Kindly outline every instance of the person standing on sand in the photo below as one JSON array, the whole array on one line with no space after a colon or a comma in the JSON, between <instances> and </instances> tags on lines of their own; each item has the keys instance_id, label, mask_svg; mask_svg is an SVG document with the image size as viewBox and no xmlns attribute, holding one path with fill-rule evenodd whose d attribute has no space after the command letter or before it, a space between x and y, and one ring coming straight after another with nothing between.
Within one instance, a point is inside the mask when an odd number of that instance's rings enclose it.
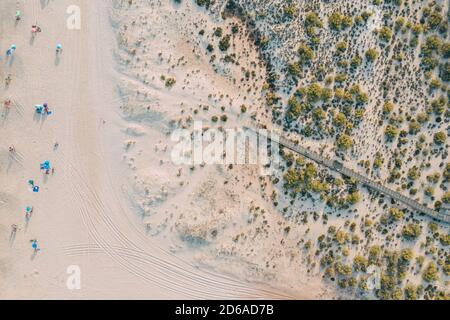
<instances>
[{"instance_id":1,"label":"person standing on sand","mask_svg":"<svg viewBox=\"0 0 450 320\"><path fill-rule=\"evenodd\" d=\"M6 53L8 57L13 55L15 51L17 48L17 47L14 43L7 51Z\"/></svg>"},{"instance_id":2,"label":"person standing on sand","mask_svg":"<svg viewBox=\"0 0 450 320\"><path fill-rule=\"evenodd\" d=\"M34 240L30 240L32 248L36 254L39 250L40 252L40 249L38 245L38 243L36 239L32 239Z\"/></svg>"},{"instance_id":3,"label":"person standing on sand","mask_svg":"<svg viewBox=\"0 0 450 320\"><path fill-rule=\"evenodd\" d=\"M33 213L33 207L27 207L26 210L25 217L27 222L30 221L31 217Z\"/></svg>"},{"instance_id":4,"label":"person standing on sand","mask_svg":"<svg viewBox=\"0 0 450 320\"><path fill-rule=\"evenodd\" d=\"M11 101L12 100L8 99L4 101L4 106L7 110L8 109L11 107Z\"/></svg>"},{"instance_id":5,"label":"person standing on sand","mask_svg":"<svg viewBox=\"0 0 450 320\"><path fill-rule=\"evenodd\" d=\"M36 25L33 25L31 31L33 35L33 36L42 31L40 27Z\"/></svg>"},{"instance_id":6,"label":"person standing on sand","mask_svg":"<svg viewBox=\"0 0 450 320\"><path fill-rule=\"evenodd\" d=\"M5 84L7 88L10 84L12 80L12 78L11 74L7 74L9 75L5 78Z\"/></svg>"},{"instance_id":7,"label":"person standing on sand","mask_svg":"<svg viewBox=\"0 0 450 320\"><path fill-rule=\"evenodd\" d=\"M52 112L49 108L49 107L48 103L45 103L42 105L43 109L44 115L51 115L52 113Z\"/></svg>"}]
</instances>

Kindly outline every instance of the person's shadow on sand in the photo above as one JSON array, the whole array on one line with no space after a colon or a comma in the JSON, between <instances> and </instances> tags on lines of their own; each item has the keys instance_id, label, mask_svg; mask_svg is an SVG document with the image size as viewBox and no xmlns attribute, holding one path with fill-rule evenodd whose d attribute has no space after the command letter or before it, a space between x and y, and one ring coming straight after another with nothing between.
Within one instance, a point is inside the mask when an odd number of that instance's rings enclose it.
<instances>
[{"instance_id":1,"label":"person's shadow on sand","mask_svg":"<svg viewBox=\"0 0 450 320\"><path fill-rule=\"evenodd\" d=\"M10 236L9 241L11 247L13 245L16 238L16 236L17 232L15 231L11 231L11 232Z\"/></svg>"},{"instance_id":2,"label":"person's shadow on sand","mask_svg":"<svg viewBox=\"0 0 450 320\"><path fill-rule=\"evenodd\" d=\"M37 251L33 251L32 255L31 255L30 259L33 260L35 259L37 255Z\"/></svg>"},{"instance_id":3,"label":"person's shadow on sand","mask_svg":"<svg viewBox=\"0 0 450 320\"><path fill-rule=\"evenodd\" d=\"M7 66L10 67L13 65L15 58L14 54L10 56L7 56Z\"/></svg>"},{"instance_id":4,"label":"person's shadow on sand","mask_svg":"<svg viewBox=\"0 0 450 320\"><path fill-rule=\"evenodd\" d=\"M6 121L7 120L10 113L10 109L9 108L5 108L5 109L2 115L2 122L1 120L2 127Z\"/></svg>"}]
</instances>

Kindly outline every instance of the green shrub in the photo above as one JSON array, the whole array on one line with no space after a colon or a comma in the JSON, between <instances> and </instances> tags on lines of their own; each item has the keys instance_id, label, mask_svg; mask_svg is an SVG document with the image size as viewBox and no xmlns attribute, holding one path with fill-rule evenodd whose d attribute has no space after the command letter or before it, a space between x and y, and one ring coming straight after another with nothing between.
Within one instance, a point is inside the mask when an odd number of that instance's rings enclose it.
<instances>
[{"instance_id":1,"label":"green shrub","mask_svg":"<svg viewBox=\"0 0 450 320\"><path fill-rule=\"evenodd\" d=\"M345 151L349 149L353 146L353 141L351 137L345 134L343 134L339 136L336 142L339 149Z\"/></svg>"},{"instance_id":2,"label":"green shrub","mask_svg":"<svg viewBox=\"0 0 450 320\"><path fill-rule=\"evenodd\" d=\"M445 193L444 194L442 198L442 202L444 202L446 204L450 204L450 191Z\"/></svg>"},{"instance_id":3,"label":"green shrub","mask_svg":"<svg viewBox=\"0 0 450 320\"><path fill-rule=\"evenodd\" d=\"M310 47L305 44L301 44L298 49L297 51L299 56L300 62L302 64L306 64L310 62L314 59L314 51Z\"/></svg>"},{"instance_id":4,"label":"green shrub","mask_svg":"<svg viewBox=\"0 0 450 320\"><path fill-rule=\"evenodd\" d=\"M299 62L296 62L288 64L288 66L287 70L288 74L295 78L297 78L301 76L301 66Z\"/></svg>"},{"instance_id":5,"label":"green shrub","mask_svg":"<svg viewBox=\"0 0 450 320\"><path fill-rule=\"evenodd\" d=\"M392 32L390 28L386 26L383 26L381 29L377 30L379 39L385 42L389 42L391 40L392 36Z\"/></svg>"},{"instance_id":6,"label":"green shrub","mask_svg":"<svg viewBox=\"0 0 450 320\"><path fill-rule=\"evenodd\" d=\"M231 36L229 35L227 35L221 39L219 43L219 49L224 52L228 50L231 44L230 45Z\"/></svg>"},{"instance_id":7,"label":"green shrub","mask_svg":"<svg viewBox=\"0 0 450 320\"><path fill-rule=\"evenodd\" d=\"M294 5L296 4L289 4L285 6L283 10L284 15L286 18L291 19L298 16L299 9Z\"/></svg>"},{"instance_id":8,"label":"green shrub","mask_svg":"<svg viewBox=\"0 0 450 320\"><path fill-rule=\"evenodd\" d=\"M439 75L442 80L446 82L449 82L450 80L450 63L448 62L445 63L440 65L439 71Z\"/></svg>"},{"instance_id":9,"label":"green shrub","mask_svg":"<svg viewBox=\"0 0 450 320\"><path fill-rule=\"evenodd\" d=\"M450 58L450 42L448 42L444 43L441 47L441 53L443 58L445 59Z\"/></svg>"},{"instance_id":10,"label":"green shrub","mask_svg":"<svg viewBox=\"0 0 450 320\"><path fill-rule=\"evenodd\" d=\"M439 239L441 244L444 246L446 246L450 245L450 234L445 235L443 234L442 234Z\"/></svg>"},{"instance_id":11,"label":"green shrub","mask_svg":"<svg viewBox=\"0 0 450 320\"><path fill-rule=\"evenodd\" d=\"M323 27L323 23L315 12L308 12L305 19L305 27L316 27L321 28Z\"/></svg>"},{"instance_id":12,"label":"green shrub","mask_svg":"<svg viewBox=\"0 0 450 320\"><path fill-rule=\"evenodd\" d=\"M176 83L176 79L172 77L173 78L167 78L165 81L165 86L169 88L173 87Z\"/></svg>"},{"instance_id":13,"label":"green shrub","mask_svg":"<svg viewBox=\"0 0 450 320\"><path fill-rule=\"evenodd\" d=\"M398 209L399 208L390 208L389 211L389 216L395 221L399 221L403 218L404 214L404 212L403 211Z\"/></svg>"},{"instance_id":14,"label":"green shrub","mask_svg":"<svg viewBox=\"0 0 450 320\"><path fill-rule=\"evenodd\" d=\"M447 163L445 168L443 172L443 177L446 182L450 181L450 163Z\"/></svg>"},{"instance_id":15,"label":"green shrub","mask_svg":"<svg viewBox=\"0 0 450 320\"><path fill-rule=\"evenodd\" d=\"M436 265L434 262L430 262L426 268L425 269L422 275L423 280L430 283L439 280L439 273Z\"/></svg>"},{"instance_id":16,"label":"green shrub","mask_svg":"<svg viewBox=\"0 0 450 320\"><path fill-rule=\"evenodd\" d=\"M352 68L356 68L362 64L362 59L357 53L352 59L350 63L350 64Z\"/></svg>"},{"instance_id":17,"label":"green shrub","mask_svg":"<svg viewBox=\"0 0 450 320\"><path fill-rule=\"evenodd\" d=\"M336 44L336 48L339 53L344 53L347 49L348 46L346 42L342 41L341 41Z\"/></svg>"},{"instance_id":18,"label":"green shrub","mask_svg":"<svg viewBox=\"0 0 450 320\"><path fill-rule=\"evenodd\" d=\"M335 82L340 83L345 82L347 79L347 75L344 73L338 73L335 77Z\"/></svg>"},{"instance_id":19,"label":"green shrub","mask_svg":"<svg viewBox=\"0 0 450 320\"><path fill-rule=\"evenodd\" d=\"M206 7L204 8L209 9L210 5L215 1L213 0L196 0L197 5L202 7Z\"/></svg>"},{"instance_id":20,"label":"green shrub","mask_svg":"<svg viewBox=\"0 0 450 320\"><path fill-rule=\"evenodd\" d=\"M308 101L313 103L318 101L321 99L322 95L322 87L317 83L313 83L308 87L306 92L307 98Z\"/></svg>"},{"instance_id":21,"label":"green shrub","mask_svg":"<svg viewBox=\"0 0 450 320\"><path fill-rule=\"evenodd\" d=\"M395 127L391 125L387 125L386 129L385 130L385 136L388 141L393 141L398 134L398 129Z\"/></svg>"},{"instance_id":22,"label":"green shrub","mask_svg":"<svg viewBox=\"0 0 450 320\"><path fill-rule=\"evenodd\" d=\"M379 54L376 49L371 48L367 50L365 54L366 58L369 62L371 62L375 61Z\"/></svg>"},{"instance_id":23,"label":"green shrub","mask_svg":"<svg viewBox=\"0 0 450 320\"><path fill-rule=\"evenodd\" d=\"M443 19L442 15L438 12L437 11L433 11L429 16L427 20L427 26L431 29L435 29L439 27L443 20Z\"/></svg>"},{"instance_id":24,"label":"green shrub","mask_svg":"<svg viewBox=\"0 0 450 320\"><path fill-rule=\"evenodd\" d=\"M393 104L390 102L385 102L383 106L383 113L386 114L390 114L394 109L394 104Z\"/></svg>"},{"instance_id":25,"label":"green shrub","mask_svg":"<svg viewBox=\"0 0 450 320\"><path fill-rule=\"evenodd\" d=\"M219 38L223 36L223 29L221 27L217 27L214 31L214 36L219 37Z\"/></svg>"},{"instance_id":26,"label":"green shrub","mask_svg":"<svg viewBox=\"0 0 450 320\"><path fill-rule=\"evenodd\" d=\"M345 126L347 122L347 118L346 118L345 114L341 113L338 113L334 116L333 121L334 125L338 127L345 127Z\"/></svg>"},{"instance_id":27,"label":"green shrub","mask_svg":"<svg viewBox=\"0 0 450 320\"><path fill-rule=\"evenodd\" d=\"M433 140L436 145L440 145L444 144L447 138L445 132L441 131L434 134Z\"/></svg>"},{"instance_id":28,"label":"green shrub","mask_svg":"<svg viewBox=\"0 0 450 320\"><path fill-rule=\"evenodd\" d=\"M350 27L352 23L352 21L351 17L346 16L338 12L334 12L329 16L328 21L329 27L334 30L339 31Z\"/></svg>"},{"instance_id":29,"label":"green shrub","mask_svg":"<svg viewBox=\"0 0 450 320\"><path fill-rule=\"evenodd\" d=\"M421 230L420 225L414 223L410 223L406 225L405 225L402 230L402 235L405 239L410 240L414 240L418 238L421 234Z\"/></svg>"}]
</instances>

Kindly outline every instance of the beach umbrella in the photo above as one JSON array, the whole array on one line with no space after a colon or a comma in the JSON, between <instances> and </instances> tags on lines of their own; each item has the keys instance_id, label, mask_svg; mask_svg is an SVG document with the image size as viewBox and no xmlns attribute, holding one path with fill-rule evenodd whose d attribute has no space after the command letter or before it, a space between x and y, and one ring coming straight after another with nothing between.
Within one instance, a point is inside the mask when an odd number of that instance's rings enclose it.
<instances>
[{"instance_id":1,"label":"beach umbrella","mask_svg":"<svg viewBox=\"0 0 450 320\"><path fill-rule=\"evenodd\" d=\"M40 113L38 114L42 113L43 107L43 105L36 105L35 108L37 113Z\"/></svg>"},{"instance_id":2,"label":"beach umbrella","mask_svg":"<svg viewBox=\"0 0 450 320\"><path fill-rule=\"evenodd\" d=\"M40 165L42 171L43 170L49 170L50 168L50 162L48 161L46 161Z\"/></svg>"}]
</instances>

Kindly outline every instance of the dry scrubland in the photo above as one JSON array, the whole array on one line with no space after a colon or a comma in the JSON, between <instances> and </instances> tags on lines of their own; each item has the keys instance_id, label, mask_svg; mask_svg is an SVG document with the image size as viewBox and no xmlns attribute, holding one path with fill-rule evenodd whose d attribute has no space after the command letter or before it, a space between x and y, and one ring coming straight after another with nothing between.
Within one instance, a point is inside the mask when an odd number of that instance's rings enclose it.
<instances>
[{"instance_id":1,"label":"dry scrubland","mask_svg":"<svg viewBox=\"0 0 450 320\"><path fill-rule=\"evenodd\" d=\"M212 166L177 167L171 164L169 134L175 128L192 128L193 120L202 120L212 127L233 127L251 121L267 127L281 129L293 139L327 156L340 158L350 167L437 210L450 206L450 162L448 158L450 53L448 1L377 0L332 2L326 1L171 1L116 1L118 38L121 48L119 56L125 77L120 89L123 113L132 123L126 156L133 173L130 178L134 202L141 212L151 235L168 239L174 252L195 251L197 261L251 280L266 282L298 294L308 292L308 297L372 297L384 299L447 299L450 272L449 227L414 212L287 151L282 152L284 162L278 173L271 177L258 177L258 168L235 166ZM367 289L367 269L370 264L381 267L381 289ZM126 18L127 13L139 11L139 19ZM154 166L145 162L148 157L154 157Z\"/></svg>"}]
</instances>

